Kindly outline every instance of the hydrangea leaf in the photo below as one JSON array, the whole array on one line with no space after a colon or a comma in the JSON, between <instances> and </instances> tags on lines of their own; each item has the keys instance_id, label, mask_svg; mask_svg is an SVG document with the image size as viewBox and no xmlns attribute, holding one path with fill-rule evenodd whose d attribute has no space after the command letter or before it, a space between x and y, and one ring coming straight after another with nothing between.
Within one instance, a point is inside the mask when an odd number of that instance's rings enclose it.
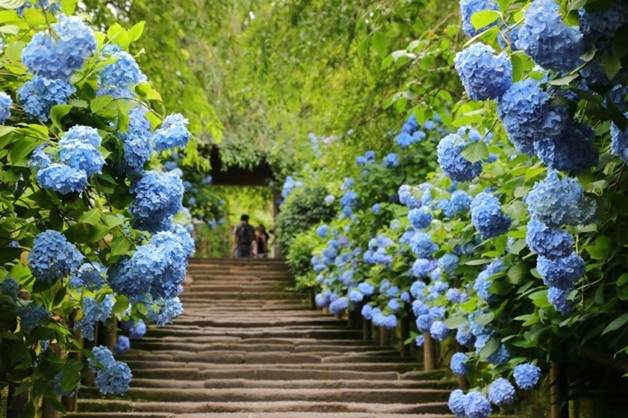
<instances>
[{"instance_id":1,"label":"hydrangea leaf","mask_svg":"<svg viewBox=\"0 0 628 418\"><path fill-rule=\"evenodd\" d=\"M471 23L476 30L482 29L491 24L495 22L500 18L501 14L499 11L493 10L482 10L475 13L471 16Z\"/></svg>"}]
</instances>

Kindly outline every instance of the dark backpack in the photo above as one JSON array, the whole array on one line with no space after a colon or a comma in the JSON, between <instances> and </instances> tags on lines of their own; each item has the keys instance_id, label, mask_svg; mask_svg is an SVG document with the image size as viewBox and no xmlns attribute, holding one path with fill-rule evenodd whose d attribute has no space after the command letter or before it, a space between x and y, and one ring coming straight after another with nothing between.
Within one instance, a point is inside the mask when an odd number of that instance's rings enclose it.
<instances>
[{"instance_id":1,"label":"dark backpack","mask_svg":"<svg viewBox=\"0 0 628 418\"><path fill-rule=\"evenodd\" d=\"M248 246L254 241L255 237L255 232L252 226L248 225L240 225L236 231L237 242L239 246Z\"/></svg>"}]
</instances>

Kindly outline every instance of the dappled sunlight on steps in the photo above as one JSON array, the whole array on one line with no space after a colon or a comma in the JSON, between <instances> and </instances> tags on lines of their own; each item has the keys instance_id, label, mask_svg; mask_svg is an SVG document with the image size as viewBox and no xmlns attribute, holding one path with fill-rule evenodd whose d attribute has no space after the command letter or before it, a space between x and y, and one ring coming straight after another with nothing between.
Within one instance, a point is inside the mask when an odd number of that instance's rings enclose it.
<instances>
[{"instance_id":1,"label":"dappled sunlight on steps","mask_svg":"<svg viewBox=\"0 0 628 418\"><path fill-rule=\"evenodd\" d=\"M181 296L186 311L172 325L150 330L142 340L134 341L133 349L122 358L133 370L134 378L128 395L123 398L101 397L93 387L80 391L79 412L66 415L73 418L245 418L388 418L416 416L427 418L449 418L446 402L452 384L441 371L422 371L421 364L402 360L397 350L361 340L361 331L349 329L345 322L313 310L297 295L289 291L291 280L286 265L276 260L222 260L193 260L190 266L191 281Z\"/></svg>"}]
</instances>

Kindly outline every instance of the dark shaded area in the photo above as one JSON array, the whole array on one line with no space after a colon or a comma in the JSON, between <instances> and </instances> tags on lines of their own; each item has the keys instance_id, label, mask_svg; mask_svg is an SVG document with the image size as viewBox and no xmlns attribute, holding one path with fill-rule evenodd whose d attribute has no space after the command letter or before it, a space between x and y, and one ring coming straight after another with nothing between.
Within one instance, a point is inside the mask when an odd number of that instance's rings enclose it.
<instances>
[{"instance_id":1,"label":"dark shaded area","mask_svg":"<svg viewBox=\"0 0 628 418\"><path fill-rule=\"evenodd\" d=\"M251 168L232 166L225 166L221 160L219 148L214 146L210 151L210 159L212 170L211 174L213 179L212 184L219 186L269 186L274 179L274 174L271 166L265 159L261 159L257 165Z\"/></svg>"}]
</instances>

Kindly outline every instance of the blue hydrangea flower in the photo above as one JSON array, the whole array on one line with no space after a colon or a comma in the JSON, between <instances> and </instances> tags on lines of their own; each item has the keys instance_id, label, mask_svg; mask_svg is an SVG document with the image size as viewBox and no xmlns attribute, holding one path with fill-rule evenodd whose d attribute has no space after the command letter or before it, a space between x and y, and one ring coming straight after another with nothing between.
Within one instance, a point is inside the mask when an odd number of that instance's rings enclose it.
<instances>
[{"instance_id":1,"label":"blue hydrangea flower","mask_svg":"<svg viewBox=\"0 0 628 418\"><path fill-rule=\"evenodd\" d=\"M38 171L36 178L38 183L42 188L60 193L60 194L79 193L83 191L87 186L87 174L83 171L74 168L64 164L52 163L47 167Z\"/></svg>"},{"instance_id":2,"label":"blue hydrangea flower","mask_svg":"<svg viewBox=\"0 0 628 418\"><path fill-rule=\"evenodd\" d=\"M518 151L531 155L535 153L534 142L540 138L552 138L560 134L568 117L564 112L551 106L549 94L542 90L538 82L529 78L513 84L500 99L498 103L499 116L510 140Z\"/></svg>"},{"instance_id":3,"label":"blue hydrangea flower","mask_svg":"<svg viewBox=\"0 0 628 418\"><path fill-rule=\"evenodd\" d=\"M499 10L497 3L493 0L460 0L460 10L461 14L463 31L470 37L472 37L481 32L494 25L493 23L477 30L474 27L471 22L471 17L477 12L484 10Z\"/></svg>"},{"instance_id":4,"label":"blue hydrangea flower","mask_svg":"<svg viewBox=\"0 0 628 418\"><path fill-rule=\"evenodd\" d=\"M30 269L37 280L47 282L54 282L70 274L78 269L83 259L83 255L79 251L74 244L68 242L64 235L57 231L51 230L47 230L37 235L34 241L34 244L28 258Z\"/></svg>"},{"instance_id":5,"label":"blue hydrangea flower","mask_svg":"<svg viewBox=\"0 0 628 418\"><path fill-rule=\"evenodd\" d=\"M30 304L24 306L20 306L17 310L17 314L20 318L20 326L22 330L26 334L31 333L34 329L43 324L47 320L49 316L49 312L44 308L33 303L28 303Z\"/></svg>"},{"instance_id":6,"label":"blue hydrangea flower","mask_svg":"<svg viewBox=\"0 0 628 418\"><path fill-rule=\"evenodd\" d=\"M458 328L456 335L456 340L460 345L468 347L472 346L474 342L475 337L471 332L469 328L465 326Z\"/></svg>"},{"instance_id":7,"label":"blue hydrangea flower","mask_svg":"<svg viewBox=\"0 0 628 418\"><path fill-rule=\"evenodd\" d=\"M491 364L498 366L502 365L509 360L511 356L508 350L504 344L500 344L497 350L490 355L487 360Z\"/></svg>"},{"instance_id":8,"label":"blue hydrangea flower","mask_svg":"<svg viewBox=\"0 0 628 418\"><path fill-rule=\"evenodd\" d=\"M489 46L482 43L474 43L469 47L458 53L455 58L455 67L458 73L462 83L467 93L472 100L477 100L496 99L502 96L512 83L512 66L510 61L505 53L496 55L494 50Z\"/></svg>"},{"instance_id":9,"label":"blue hydrangea flower","mask_svg":"<svg viewBox=\"0 0 628 418\"><path fill-rule=\"evenodd\" d=\"M453 303L462 303L468 300L468 295L463 291L457 288L451 288L447 290L446 295L447 300Z\"/></svg>"},{"instance_id":10,"label":"blue hydrangea flower","mask_svg":"<svg viewBox=\"0 0 628 418\"><path fill-rule=\"evenodd\" d=\"M438 261L438 266L442 271L448 275L453 274L458 265L459 259L455 254L451 253L447 253L441 257Z\"/></svg>"},{"instance_id":11,"label":"blue hydrangea flower","mask_svg":"<svg viewBox=\"0 0 628 418\"><path fill-rule=\"evenodd\" d=\"M491 407L489 402L484 395L479 392L475 391L471 391L466 395L465 400L465 413L468 418L487 418L491 413Z\"/></svg>"},{"instance_id":12,"label":"blue hydrangea flower","mask_svg":"<svg viewBox=\"0 0 628 418\"><path fill-rule=\"evenodd\" d=\"M420 206L420 202L414 197L412 189L409 185L403 184L405 185L400 186L398 190L398 194L399 200L401 204L406 206L409 208L415 208Z\"/></svg>"},{"instance_id":13,"label":"blue hydrangea flower","mask_svg":"<svg viewBox=\"0 0 628 418\"><path fill-rule=\"evenodd\" d=\"M391 299L387 304L387 308L394 313L398 311L400 309L401 305L399 300L397 299Z\"/></svg>"},{"instance_id":14,"label":"blue hydrangea flower","mask_svg":"<svg viewBox=\"0 0 628 418\"><path fill-rule=\"evenodd\" d=\"M498 378L491 383L488 388L488 398L490 402L498 406L506 405L512 403L515 399L515 389L513 385L506 379L502 378Z\"/></svg>"},{"instance_id":15,"label":"blue hydrangea flower","mask_svg":"<svg viewBox=\"0 0 628 418\"><path fill-rule=\"evenodd\" d=\"M410 244L412 252L418 257L423 258L430 258L434 252L438 251L438 246L434 243L429 235L421 232L416 232L412 238Z\"/></svg>"},{"instance_id":16,"label":"blue hydrangea flower","mask_svg":"<svg viewBox=\"0 0 628 418\"><path fill-rule=\"evenodd\" d=\"M351 190L347 190L343 195L340 202L342 207L342 212L345 217L349 217L352 215L354 206L356 205L358 197L356 193Z\"/></svg>"},{"instance_id":17,"label":"blue hydrangea flower","mask_svg":"<svg viewBox=\"0 0 628 418\"><path fill-rule=\"evenodd\" d=\"M566 256L572 252L574 241L572 236L567 232L558 228L551 228L539 221L533 218L529 222L527 226L526 241L529 248L534 252L548 258L557 258Z\"/></svg>"},{"instance_id":18,"label":"blue hydrangea flower","mask_svg":"<svg viewBox=\"0 0 628 418\"><path fill-rule=\"evenodd\" d=\"M95 335L95 328L97 323L106 321L111 315L114 303L114 299L113 295L109 294L100 302L89 296L83 298L81 309L83 314L83 316L75 323L74 328L80 331L82 337L91 341L94 341Z\"/></svg>"},{"instance_id":19,"label":"blue hydrangea flower","mask_svg":"<svg viewBox=\"0 0 628 418\"><path fill-rule=\"evenodd\" d=\"M188 129L188 121L182 114L171 114L165 118L160 128L155 131L153 139L154 139L155 147L157 151L162 151L169 148L181 147L186 145L190 137L190 133Z\"/></svg>"},{"instance_id":20,"label":"blue hydrangea flower","mask_svg":"<svg viewBox=\"0 0 628 418\"><path fill-rule=\"evenodd\" d=\"M419 316L424 315L428 315L429 313L429 309L427 305L419 300L414 300L412 303L412 309L414 316L418 318Z\"/></svg>"},{"instance_id":21,"label":"blue hydrangea flower","mask_svg":"<svg viewBox=\"0 0 628 418\"><path fill-rule=\"evenodd\" d=\"M427 228L430 224L432 220L432 215L429 209L425 208L412 208L408 213L408 218L413 226L415 228L420 229Z\"/></svg>"},{"instance_id":22,"label":"blue hydrangea flower","mask_svg":"<svg viewBox=\"0 0 628 418\"><path fill-rule=\"evenodd\" d=\"M282 191L281 194L284 199L288 197L294 189L301 187L303 184L303 182L296 180L291 176L287 176L282 187Z\"/></svg>"},{"instance_id":23,"label":"blue hydrangea flower","mask_svg":"<svg viewBox=\"0 0 628 418\"><path fill-rule=\"evenodd\" d=\"M532 216L550 227L559 227L563 225L576 225L588 222L593 216L595 212L595 203L585 197L583 189L577 179L566 177L561 179L557 173L553 171L549 171L547 177L543 180L536 183L525 199L529 211Z\"/></svg>"},{"instance_id":24,"label":"blue hydrangea flower","mask_svg":"<svg viewBox=\"0 0 628 418\"><path fill-rule=\"evenodd\" d=\"M70 278L70 284L72 287L79 288L84 287L91 291L99 290L105 283L105 277L106 269L100 262L88 262L81 265L77 272Z\"/></svg>"},{"instance_id":25,"label":"blue hydrangea flower","mask_svg":"<svg viewBox=\"0 0 628 418\"><path fill-rule=\"evenodd\" d=\"M423 346L425 341L425 337L422 335L417 335L415 338L415 344L417 347L421 347Z\"/></svg>"},{"instance_id":26,"label":"blue hydrangea flower","mask_svg":"<svg viewBox=\"0 0 628 418\"><path fill-rule=\"evenodd\" d=\"M163 326L171 322L175 318L179 316L183 313L183 307L178 296L170 299L163 299L156 302L157 308L152 307L148 312L149 319L159 326Z\"/></svg>"},{"instance_id":27,"label":"blue hydrangea flower","mask_svg":"<svg viewBox=\"0 0 628 418\"><path fill-rule=\"evenodd\" d=\"M600 10L588 11L584 8L579 9L580 31L582 32L585 44L588 49L594 46L599 50L604 49L613 38L617 30L628 21L628 6L625 2L617 1L608 7Z\"/></svg>"},{"instance_id":28,"label":"blue hydrangea flower","mask_svg":"<svg viewBox=\"0 0 628 418\"><path fill-rule=\"evenodd\" d=\"M565 290L572 288L577 280L584 275L585 269L585 262L577 253L573 252L568 256L555 259L551 259L541 256L537 257L537 270L542 277L544 283L548 286L554 287Z\"/></svg>"},{"instance_id":29,"label":"blue hydrangea flower","mask_svg":"<svg viewBox=\"0 0 628 418\"><path fill-rule=\"evenodd\" d=\"M19 289L18 283L12 278L5 278L0 284L0 292L10 297L15 300L17 297Z\"/></svg>"},{"instance_id":30,"label":"blue hydrangea flower","mask_svg":"<svg viewBox=\"0 0 628 418\"><path fill-rule=\"evenodd\" d=\"M332 205L333 204L335 200L335 196L329 194L325 196L324 200L324 204L328 206Z\"/></svg>"},{"instance_id":31,"label":"blue hydrangea flower","mask_svg":"<svg viewBox=\"0 0 628 418\"><path fill-rule=\"evenodd\" d=\"M420 258L415 261L412 266L411 271L413 276L419 278L423 278L428 277L431 272L437 267L437 263L435 261L426 259L424 258ZM414 283L424 283L419 281Z\"/></svg>"},{"instance_id":32,"label":"blue hydrangea flower","mask_svg":"<svg viewBox=\"0 0 628 418\"><path fill-rule=\"evenodd\" d=\"M126 363L114 359L113 355L109 349L103 346L97 346L92 349L92 356L88 359L89 367L96 376L96 384L101 394L106 394L123 395L128 391L129 385L132 378L132 374L130 369Z\"/></svg>"},{"instance_id":33,"label":"blue hydrangea flower","mask_svg":"<svg viewBox=\"0 0 628 418\"><path fill-rule=\"evenodd\" d=\"M11 113L11 109L13 102L10 96L4 92L0 92L0 124L4 124L5 121L10 117Z\"/></svg>"},{"instance_id":34,"label":"blue hydrangea flower","mask_svg":"<svg viewBox=\"0 0 628 418\"><path fill-rule=\"evenodd\" d=\"M348 294L348 297L351 302L358 303L362 302L364 298L364 296L359 290L355 289L351 289Z\"/></svg>"},{"instance_id":35,"label":"blue hydrangea flower","mask_svg":"<svg viewBox=\"0 0 628 418\"><path fill-rule=\"evenodd\" d=\"M358 288L361 293L367 296L369 296L373 294L375 289L374 288L371 284L365 282L361 282L363 283L358 284Z\"/></svg>"},{"instance_id":36,"label":"blue hydrangea flower","mask_svg":"<svg viewBox=\"0 0 628 418\"><path fill-rule=\"evenodd\" d=\"M562 72L567 72L572 70L580 64L580 56L584 53L582 33L577 28L568 26L563 21L560 15L559 6L555 0L534 0L525 13L525 18L517 33L517 47L524 51L538 64L544 68Z\"/></svg>"},{"instance_id":37,"label":"blue hydrangea flower","mask_svg":"<svg viewBox=\"0 0 628 418\"><path fill-rule=\"evenodd\" d=\"M170 232L173 232L184 251L186 257L188 258L192 256L195 251L195 242L190 233L183 224L174 224Z\"/></svg>"},{"instance_id":38,"label":"blue hydrangea flower","mask_svg":"<svg viewBox=\"0 0 628 418\"><path fill-rule=\"evenodd\" d=\"M419 315L416 319L416 325L418 330L422 332L426 332L430 331L431 326L434 321L434 317L428 313L429 314L423 314Z\"/></svg>"},{"instance_id":39,"label":"blue hydrangea flower","mask_svg":"<svg viewBox=\"0 0 628 418\"><path fill-rule=\"evenodd\" d=\"M525 363L519 365L514 368L513 375L515 382L519 388L525 390L529 390L534 388L540 379L541 375L541 369L537 366L531 363Z\"/></svg>"},{"instance_id":40,"label":"blue hydrangea flower","mask_svg":"<svg viewBox=\"0 0 628 418\"><path fill-rule=\"evenodd\" d=\"M59 155L61 162L75 169L85 172L88 177L94 174L101 173L104 164L104 160L99 150L101 138L97 130L91 127L76 125L68 130L61 138L59 142Z\"/></svg>"},{"instance_id":41,"label":"blue hydrangea flower","mask_svg":"<svg viewBox=\"0 0 628 418\"><path fill-rule=\"evenodd\" d=\"M379 203L375 203L371 208L372 213L377 214L379 214L381 211L381 204Z\"/></svg>"},{"instance_id":42,"label":"blue hydrangea flower","mask_svg":"<svg viewBox=\"0 0 628 418\"><path fill-rule=\"evenodd\" d=\"M466 400L466 396L461 389L454 389L450 394L448 401L448 406L450 410L455 416L457 418L465 418L466 414L465 410Z\"/></svg>"},{"instance_id":43,"label":"blue hydrangea flower","mask_svg":"<svg viewBox=\"0 0 628 418\"><path fill-rule=\"evenodd\" d=\"M563 315L567 314L571 311L573 307L573 303L568 299L570 290L566 290L554 287L549 287L548 291L547 296L548 301L552 304L556 311Z\"/></svg>"},{"instance_id":44,"label":"blue hydrangea flower","mask_svg":"<svg viewBox=\"0 0 628 418\"><path fill-rule=\"evenodd\" d=\"M68 79L74 72L82 67L86 59L96 51L96 39L91 29L77 17L69 17L61 15L58 22L52 25L52 32L44 31L37 33L22 51L22 61L33 74L50 79Z\"/></svg>"},{"instance_id":45,"label":"blue hydrangea flower","mask_svg":"<svg viewBox=\"0 0 628 418\"><path fill-rule=\"evenodd\" d=\"M114 45L107 45L103 50L104 57L108 58L113 57L116 61L103 68L99 76L99 83L106 88L122 91L128 91L132 90L133 86L142 82L146 81L146 77L142 72L133 56Z\"/></svg>"},{"instance_id":46,"label":"blue hydrangea flower","mask_svg":"<svg viewBox=\"0 0 628 418\"><path fill-rule=\"evenodd\" d=\"M443 212L446 217L451 218L455 216L460 213L464 213L470 209L472 199L466 192L461 190L456 190L458 191L453 192L449 201L447 205L443 208Z\"/></svg>"},{"instance_id":47,"label":"blue hydrangea flower","mask_svg":"<svg viewBox=\"0 0 628 418\"><path fill-rule=\"evenodd\" d=\"M327 236L329 229L328 225L324 224L322 225L321 225L317 228L316 232L319 237L324 238Z\"/></svg>"},{"instance_id":48,"label":"blue hydrangea flower","mask_svg":"<svg viewBox=\"0 0 628 418\"><path fill-rule=\"evenodd\" d=\"M371 320L372 318L372 313L373 309L371 305L366 304L362 307L361 312L361 314L363 318L367 320Z\"/></svg>"},{"instance_id":49,"label":"blue hydrangea flower","mask_svg":"<svg viewBox=\"0 0 628 418\"><path fill-rule=\"evenodd\" d=\"M146 171L139 180L133 184L130 191L135 197L129 208L137 227L151 231L157 231L164 227L164 221L179 211L182 206L182 199L184 191L181 178L175 174L167 173L161 173L153 171Z\"/></svg>"},{"instance_id":50,"label":"blue hydrangea flower","mask_svg":"<svg viewBox=\"0 0 628 418\"><path fill-rule=\"evenodd\" d=\"M39 170L43 169L47 167L52 164L52 160L50 156L44 150L46 146L42 145L36 148L33 152L30 158L29 163L30 166Z\"/></svg>"},{"instance_id":51,"label":"blue hydrangea flower","mask_svg":"<svg viewBox=\"0 0 628 418\"><path fill-rule=\"evenodd\" d=\"M147 109L143 106L137 106L132 109L129 114L129 125L126 132L121 132L117 135L123 140L124 156L122 168L127 174L136 174L142 171L145 164L150 158L152 151L152 145L150 128L150 124L146 116Z\"/></svg>"},{"instance_id":52,"label":"blue hydrangea flower","mask_svg":"<svg viewBox=\"0 0 628 418\"><path fill-rule=\"evenodd\" d=\"M483 192L475 196L471 204L471 219L474 226L484 239L491 238L503 234L509 229L511 222L510 218L502 212L500 203L498 199L489 193Z\"/></svg>"},{"instance_id":53,"label":"blue hydrangea flower","mask_svg":"<svg viewBox=\"0 0 628 418\"><path fill-rule=\"evenodd\" d=\"M465 159L461 154L465 147L471 142L458 133L453 133L444 137L439 143L437 147L437 158L439 164L447 176L454 180L462 182L472 180L478 176L482 169L482 163L479 161L472 163Z\"/></svg>"},{"instance_id":54,"label":"blue hydrangea flower","mask_svg":"<svg viewBox=\"0 0 628 418\"><path fill-rule=\"evenodd\" d=\"M348 308L349 301L347 297L340 297L332 302L329 306L330 312L334 315L338 316L339 315Z\"/></svg>"},{"instance_id":55,"label":"blue hydrangea flower","mask_svg":"<svg viewBox=\"0 0 628 418\"><path fill-rule=\"evenodd\" d=\"M147 329L145 324L143 320L139 319L140 320L127 322L123 324L123 328L128 332L130 339L141 339L146 333Z\"/></svg>"},{"instance_id":56,"label":"blue hydrangea flower","mask_svg":"<svg viewBox=\"0 0 628 418\"><path fill-rule=\"evenodd\" d=\"M450 368L453 373L459 376L463 376L466 375L468 368L467 364L469 359L467 355L461 352L457 352L451 357L450 364Z\"/></svg>"},{"instance_id":57,"label":"blue hydrangea flower","mask_svg":"<svg viewBox=\"0 0 628 418\"><path fill-rule=\"evenodd\" d=\"M584 125L576 124L570 121L564 125L562 130L559 135L549 136L544 137L538 140L534 144L534 149L537 155L545 165L553 169L571 172L578 172L597 165L598 161L598 153L593 140L595 135L592 129Z\"/></svg>"},{"instance_id":58,"label":"blue hydrangea flower","mask_svg":"<svg viewBox=\"0 0 628 418\"><path fill-rule=\"evenodd\" d=\"M48 121L50 109L55 105L67 103L70 96L76 92L75 87L66 80L56 79L47 79L36 76L29 81L22 85L17 92L18 100L26 114L41 121Z\"/></svg>"},{"instance_id":59,"label":"blue hydrangea flower","mask_svg":"<svg viewBox=\"0 0 628 418\"><path fill-rule=\"evenodd\" d=\"M622 131L614 122L611 126L611 153L617 156L622 160L628 164L628 127ZM628 112L623 115L628 119Z\"/></svg>"},{"instance_id":60,"label":"blue hydrangea flower","mask_svg":"<svg viewBox=\"0 0 628 418\"><path fill-rule=\"evenodd\" d=\"M114 351L115 353L120 355L125 353L126 352L130 349L130 341L128 337L123 335L118 335L117 338L116 343L114 347Z\"/></svg>"},{"instance_id":61,"label":"blue hydrangea flower","mask_svg":"<svg viewBox=\"0 0 628 418\"><path fill-rule=\"evenodd\" d=\"M388 153L384 158L383 163L386 168L392 168L396 167L400 164L398 155L395 153Z\"/></svg>"}]
</instances>

